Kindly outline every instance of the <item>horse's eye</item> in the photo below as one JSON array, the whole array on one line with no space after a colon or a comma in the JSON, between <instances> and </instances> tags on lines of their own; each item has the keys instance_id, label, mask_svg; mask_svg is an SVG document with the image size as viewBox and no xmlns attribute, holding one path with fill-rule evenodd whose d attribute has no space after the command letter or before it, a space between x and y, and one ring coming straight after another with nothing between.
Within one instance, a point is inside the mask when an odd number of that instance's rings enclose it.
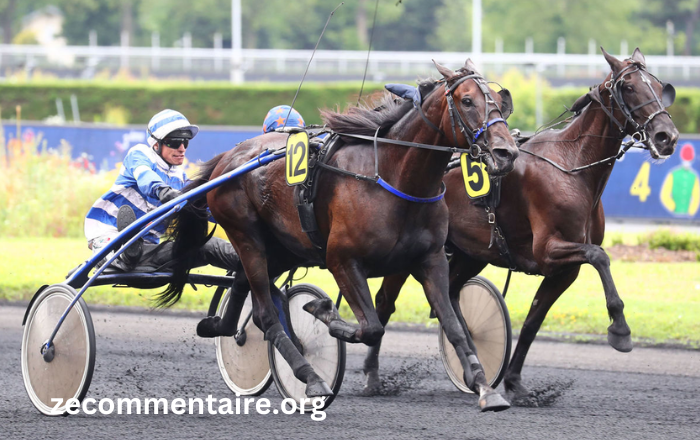
<instances>
[{"instance_id":1,"label":"horse's eye","mask_svg":"<svg viewBox=\"0 0 700 440\"><path fill-rule=\"evenodd\" d=\"M634 87L631 85L626 85L625 87L624 85L624 90L628 92L634 92Z\"/></svg>"},{"instance_id":2,"label":"horse's eye","mask_svg":"<svg viewBox=\"0 0 700 440\"><path fill-rule=\"evenodd\" d=\"M468 106L472 106L473 104L473 100L472 102L471 98L464 96L461 101L463 105Z\"/></svg>"}]
</instances>

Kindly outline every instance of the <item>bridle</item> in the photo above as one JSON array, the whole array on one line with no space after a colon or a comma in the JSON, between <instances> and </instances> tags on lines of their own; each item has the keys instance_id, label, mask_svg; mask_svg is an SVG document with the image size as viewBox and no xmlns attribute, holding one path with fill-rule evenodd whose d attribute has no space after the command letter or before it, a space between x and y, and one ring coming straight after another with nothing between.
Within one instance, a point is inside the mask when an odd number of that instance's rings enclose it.
<instances>
[{"instance_id":1,"label":"bridle","mask_svg":"<svg viewBox=\"0 0 700 440\"><path fill-rule=\"evenodd\" d=\"M619 129L622 138L627 132L627 126L631 125L635 130L630 140L624 143L618 153L614 155L587 165L577 167L569 170L549 159L525 149L519 151L536 157L549 163L566 174L573 174L603 164L609 164L613 161L620 160L629 149L633 147L651 150L658 156L664 158L649 139L647 128L650 122L657 116L661 114L666 114L671 117L666 108L672 104L675 98L675 88L669 83L664 83L655 76L646 70L644 64L636 60L628 59L630 63L617 74L603 84L603 90L607 90L611 97L609 110L604 102L599 85L593 86L588 94L583 96L590 100L586 101L577 108L568 109L564 112L572 111L579 114L589 101L596 101L609 118L612 124L616 124ZM622 96L622 88L624 87L625 77L638 71L643 81L652 92L653 98L634 107L630 108ZM634 112L655 102L660 108L649 115L643 124L639 124L633 117ZM654 80L663 85L661 99L653 88L651 82L645 73L651 76ZM619 107L625 119L623 124L615 117L613 107L614 103ZM562 122L561 122L546 127L550 128ZM531 143L538 143L535 141L527 141Z\"/></svg>"},{"instance_id":2,"label":"bridle","mask_svg":"<svg viewBox=\"0 0 700 440\"><path fill-rule=\"evenodd\" d=\"M447 98L455 146L450 147L418 143L379 137L381 126L376 129L374 136L334 132L330 129L329 133L341 136L371 141L374 148L374 176L368 176L331 166L320 160L316 160L316 165L333 172L355 178L355 179L377 183L392 194L409 201L421 203L432 203L443 199L446 189L443 181L441 192L435 197L424 198L414 197L404 193L388 184L379 174L378 142L383 143L455 153L468 153L475 159L486 157L493 160L487 149L488 143L484 136L483 147L477 143L482 134L491 126L499 122L507 124L500 109L491 95L486 82L481 76L474 74L466 74L460 77L450 86L446 78L436 81L438 83L445 82L445 94ZM472 131L465 123L460 112L456 109L452 95L458 85L469 79L473 79L485 97L486 103L484 121L476 132ZM422 110L422 98L414 97L413 105L428 126L435 130L447 139L445 133L428 119ZM459 122L460 130L464 135L468 143L469 149L460 148L457 140L455 120ZM498 111L501 117L488 120L489 114L494 111ZM285 131L278 129L275 131ZM494 108L489 107L493 104ZM432 93L433 89L428 94Z\"/></svg>"},{"instance_id":3,"label":"bridle","mask_svg":"<svg viewBox=\"0 0 700 440\"><path fill-rule=\"evenodd\" d=\"M469 145L471 158L476 159L488 154L488 140L484 137L481 146L478 142L481 135L491 126L499 122L503 123L508 127L501 110L494 99L485 80L482 76L474 74L468 74L458 79L449 86L448 79L442 78L445 85L445 96L447 100L450 117L453 138L456 146L458 143L456 133L456 123L458 123L460 130L466 139ZM476 131L472 131L465 122L460 111L456 107L453 97L454 92L458 86L471 78L477 85L484 96L486 105L484 107L484 116L482 124ZM490 114L494 111L498 111L500 117L489 119Z\"/></svg>"},{"instance_id":4,"label":"bridle","mask_svg":"<svg viewBox=\"0 0 700 440\"><path fill-rule=\"evenodd\" d=\"M623 68L619 73L603 84L604 89L611 94L610 109L606 108L601 97L599 87L595 87L591 92L591 98L599 103L609 117L618 127L621 133L626 133L626 126L631 125L635 131L631 136L635 143L645 144L647 149L652 149L658 156L662 157L650 141L647 130L649 123L657 116L664 114L671 116L666 109L672 103L675 96L675 90L671 84L661 82L657 77L647 71L643 63L629 59L630 64ZM639 71L643 83L648 87L654 97L634 107L630 108L623 98L622 92L625 82L625 77ZM656 104L658 109L649 115L643 123L639 124L633 117L634 112L650 104ZM658 83L663 85L662 98L658 96L646 74L650 76ZM613 102L619 107L625 119L624 125L613 115Z\"/></svg>"}]
</instances>

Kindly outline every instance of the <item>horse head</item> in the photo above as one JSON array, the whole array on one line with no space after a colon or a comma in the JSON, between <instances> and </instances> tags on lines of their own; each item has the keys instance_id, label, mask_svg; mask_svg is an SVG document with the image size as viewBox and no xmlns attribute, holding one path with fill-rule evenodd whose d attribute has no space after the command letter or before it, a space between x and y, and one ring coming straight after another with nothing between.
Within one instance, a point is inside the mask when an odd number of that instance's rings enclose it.
<instances>
[{"instance_id":1,"label":"horse head","mask_svg":"<svg viewBox=\"0 0 700 440\"><path fill-rule=\"evenodd\" d=\"M664 159L673 154L679 137L679 133L666 109L672 104L675 98L675 90L671 84L663 83L646 69L645 57L637 47L631 57L622 61L609 54L601 47L604 56L611 68L611 72L600 87L600 91L606 90L610 93L611 99L621 110L625 118L624 127L625 133L647 146L653 159Z\"/></svg>"},{"instance_id":2,"label":"horse head","mask_svg":"<svg viewBox=\"0 0 700 440\"><path fill-rule=\"evenodd\" d=\"M512 99L509 91L505 88L496 93L478 72L471 60L467 59L463 67L454 72L434 61L438 71L442 74L445 86L445 96L448 102L447 111L443 113L441 127L451 127L452 135L458 145L471 149L473 158L482 157L487 166L489 174L493 176L503 176L512 170L519 151L509 131L506 120L513 111Z\"/></svg>"}]
</instances>

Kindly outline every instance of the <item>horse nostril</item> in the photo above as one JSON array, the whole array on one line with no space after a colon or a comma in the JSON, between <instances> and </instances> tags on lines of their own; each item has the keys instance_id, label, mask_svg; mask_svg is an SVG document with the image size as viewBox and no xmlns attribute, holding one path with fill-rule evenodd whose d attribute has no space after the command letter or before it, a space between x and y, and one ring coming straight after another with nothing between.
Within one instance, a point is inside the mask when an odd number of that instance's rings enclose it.
<instances>
[{"instance_id":1,"label":"horse nostril","mask_svg":"<svg viewBox=\"0 0 700 440\"><path fill-rule=\"evenodd\" d=\"M671 138L668 134L668 133L662 131L655 134L654 138L654 142L658 145L664 145L668 144Z\"/></svg>"},{"instance_id":2,"label":"horse nostril","mask_svg":"<svg viewBox=\"0 0 700 440\"><path fill-rule=\"evenodd\" d=\"M508 161L513 159L513 155L512 152L507 149L503 148L497 148L493 150L493 154L496 159L500 161Z\"/></svg>"}]
</instances>

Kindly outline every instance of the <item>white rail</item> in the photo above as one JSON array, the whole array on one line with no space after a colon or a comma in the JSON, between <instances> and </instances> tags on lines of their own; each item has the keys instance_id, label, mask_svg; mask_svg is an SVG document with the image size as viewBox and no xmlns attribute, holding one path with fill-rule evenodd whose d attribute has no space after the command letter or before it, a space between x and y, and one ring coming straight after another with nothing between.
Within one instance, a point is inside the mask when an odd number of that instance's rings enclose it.
<instances>
[{"instance_id":1,"label":"white rail","mask_svg":"<svg viewBox=\"0 0 700 440\"><path fill-rule=\"evenodd\" d=\"M229 75L233 53L230 49L216 48L187 48L104 46L75 46L53 47L30 45L0 45L0 72L14 68L32 69L37 68L70 72L75 76L89 77L104 69L129 69L135 72L159 74L216 74ZM512 68L525 69L534 69L551 78L598 77L597 71L609 69L601 54L525 53L480 53L481 73L494 71L499 72ZM465 59L471 55L467 52L403 52L373 51L370 56L369 71L372 76L411 76L434 73L431 59L454 68L462 65ZM241 53L243 69L246 75L295 74L302 73L311 55L311 50L242 49ZM331 80L363 73L367 51L317 51L310 69L311 74L322 75ZM700 57L670 56L647 56L647 63L653 73L662 73L665 79L700 80Z\"/></svg>"}]
</instances>

